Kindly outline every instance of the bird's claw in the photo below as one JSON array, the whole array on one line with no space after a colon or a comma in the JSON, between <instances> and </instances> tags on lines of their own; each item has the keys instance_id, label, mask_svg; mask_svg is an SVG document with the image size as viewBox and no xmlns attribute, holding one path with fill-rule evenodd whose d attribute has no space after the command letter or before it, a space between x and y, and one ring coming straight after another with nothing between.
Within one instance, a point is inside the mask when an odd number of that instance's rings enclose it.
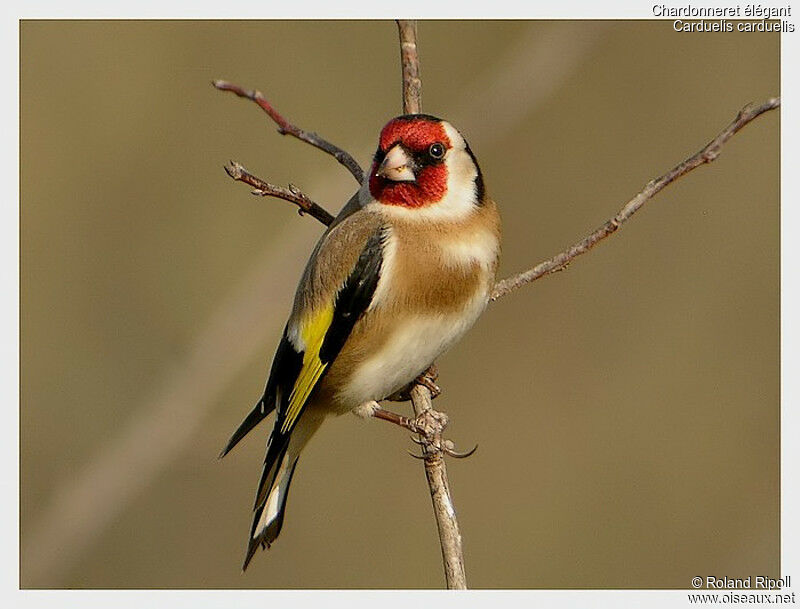
<instances>
[{"instance_id":1,"label":"bird's claw","mask_svg":"<svg viewBox=\"0 0 800 609\"><path fill-rule=\"evenodd\" d=\"M462 459L470 457L477 451L478 445L476 444L471 450L463 452L455 451L454 444L451 440L447 440L438 442L430 442L426 440L422 440L412 437L412 441L419 445L423 448L423 455L418 455L411 451L407 451L409 455L417 459L424 459L430 454L439 451L453 458Z\"/></svg>"},{"instance_id":2,"label":"bird's claw","mask_svg":"<svg viewBox=\"0 0 800 609\"><path fill-rule=\"evenodd\" d=\"M443 452L452 457L460 459L467 458L474 454L478 447L477 443L471 450L464 452L458 452L454 450L454 445L451 440L446 440L442 448Z\"/></svg>"},{"instance_id":3,"label":"bird's claw","mask_svg":"<svg viewBox=\"0 0 800 609\"><path fill-rule=\"evenodd\" d=\"M456 451L452 440L442 440L442 434L448 422L447 414L430 409L422 412L411 422L408 428L419 436L411 436L411 440L416 444L422 447L423 451L422 456L409 452L413 457L422 459L431 454L438 452L457 458L466 458L472 455L477 449L477 445L471 450L464 452Z\"/></svg>"}]
</instances>

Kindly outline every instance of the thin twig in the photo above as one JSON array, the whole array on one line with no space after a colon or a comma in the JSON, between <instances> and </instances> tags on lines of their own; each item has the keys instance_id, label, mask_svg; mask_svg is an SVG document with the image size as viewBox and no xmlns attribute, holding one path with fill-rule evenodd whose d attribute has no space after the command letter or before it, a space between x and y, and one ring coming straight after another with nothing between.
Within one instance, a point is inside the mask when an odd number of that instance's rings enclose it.
<instances>
[{"instance_id":1,"label":"thin twig","mask_svg":"<svg viewBox=\"0 0 800 609\"><path fill-rule=\"evenodd\" d=\"M461 533L450 492L449 483L441 440L433 443L425 441L421 443L423 452L425 471L430 491L439 536L446 579L448 589L467 589ZM446 423L446 418L432 409L430 390L425 385L417 384L411 388L411 400L418 421L426 414L439 429L434 435L441 439L441 430Z\"/></svg>"},{"instance_id":2,"label":"thin twig","mask_svg":"<svg viewBox=\"0 0 800 609\"><path fill-rule=\"evenodd\" d=\"M223 91L230 91L238 96L251 100L260 106L278 126L278 133L291 135L331 155L349 171L360 185L363 180L364 174L363 170L353 157L347 152L331 143L315 133L306 131L292 124L281 115L258 90L248 90L223 80L213 80L212 84L216 88Z\"/></svg>"},{"instance_id":3,"label":"thin twig","mask_svg":"<svg viewBox=\"0 0 800 609\"><path fill-rule=\"evenodd\" d=\"M415 20L397 20L399 30L402 74L403 98L403 106L404 114L415 114L421 112L421 80L419 74L419 60L417 46L417 26Z\"/></svg>"},{"instance_id":4,"label":"thin twig","mask_svg":"<svg viewBox=\"0 0 800 609\"><path fill-rule=\"evenodd\" d=\"M759 105L749 104L742 109L733 121L700 151L677 165L657 179L650 181L641 192L623 206L616 215L586 237L560 253L528 270L500 281L496 284L491 296L492 301L542 277L565 269L574 258L587 252L599 242L614 232L650 199L668 185L701 165L714 161L719 155L724 144L742 128L761 114L779 107L781 102L779 97L774 97Z\"/></svg>"},{"instance_id":5,"label":"thin twig","mask_svg":"<svg viewBox=\"0 0 800 609\"><path fill-rule=\"evenodd\" d=\"M232 179L248 184L254 188L252 194L259 196L271 196L291 202L298 206L300 215L308 214L327 226L333 222L334 216L332 215L302 192L295 186L291 184L286 188L272 184L261 179L248 172L242 165L235 161L231 161L224 169Z\"/></svg>"}]
</instances>

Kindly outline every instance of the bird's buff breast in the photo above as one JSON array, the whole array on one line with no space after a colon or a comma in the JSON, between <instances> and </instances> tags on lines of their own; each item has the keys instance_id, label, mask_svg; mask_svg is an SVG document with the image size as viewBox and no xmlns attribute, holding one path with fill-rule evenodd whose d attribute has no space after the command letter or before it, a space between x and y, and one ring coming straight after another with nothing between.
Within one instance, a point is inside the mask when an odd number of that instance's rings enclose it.
<instances>
[{"instance_id":1,"label":"bird's buff breast","mask_svg":"<svg viewBox=\"0 0 800 609\"><path fill-rule=\"evenodd\" d=\"M396 231L394 244L388 250L372 306L357 323L350 338L331 368L323 385L338 387L337 393L325 396L334 410L343 413L371 400L380 400L404 387L421 373L440 355L451 347L475 322L485 308L493 281L497 255L497 242L492 234L476 233L476 239L451 243L447 239L425 240Z\"/></svg>"},{"instance_id":2,"label":"bird's buff breast","mask_svg":"<svg viewBox=\"0 0 800 609\"><path fill-rule=\"evenodd\" d=\"M341 389L330 397L335 410L342 414L370 400L381 400L404 387L421 373L440 355L451 347L472 326L486 306L486 297L483 293L475 295L462 311L439 315L395 316L391 327L373 328L379 331L371 336L375 338L364 343L365 350L345 352L330 369L329 376L341 376L341 382L335 384ZM365 315L363 330L366 334L373 325ZM386 324L376 323L380 327Z\"/></svg>"}]
</instances>

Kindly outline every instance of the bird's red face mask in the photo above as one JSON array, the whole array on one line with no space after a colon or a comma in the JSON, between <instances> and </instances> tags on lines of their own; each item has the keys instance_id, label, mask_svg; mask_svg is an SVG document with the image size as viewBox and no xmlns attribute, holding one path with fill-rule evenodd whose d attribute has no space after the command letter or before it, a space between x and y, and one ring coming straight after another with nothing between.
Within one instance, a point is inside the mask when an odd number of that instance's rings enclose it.
<instances>
[{"instance_id":1,"label":"bird's red face mask","mask_svg":"<svg viewBox=\"0 0 800 609\"><path fill-rule=\"evenodd\" d=\"M440 120L422 115L411 115L394 119L383 128L369 178L369 191L375 199L384 204L417 208L439 202L447 192L448 171L446 159L451 143Z\"/></svg>"}]
</instances>

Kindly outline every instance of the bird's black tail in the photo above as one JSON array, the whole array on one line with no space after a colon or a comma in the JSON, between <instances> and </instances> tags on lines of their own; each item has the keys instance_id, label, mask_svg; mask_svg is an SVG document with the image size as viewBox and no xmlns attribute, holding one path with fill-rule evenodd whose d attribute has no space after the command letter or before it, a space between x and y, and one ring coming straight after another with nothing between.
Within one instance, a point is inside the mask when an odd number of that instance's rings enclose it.
<instances>
[{"instance_id":1,"label":"bird's black tail","mask_svg":"<svg viewBox=\"0 0 800 609\"><path fill-rule=\"evenodd\" d=\"M273 399L269 401L269 407L267 404L266 394L255 406L232 435L225 447L220 453L218 457L220 459L227 455L238 443L244 437L257 425L272 412L275 408Z\"/></svg>"},{"instance_id":2,"label":"bird's black tail","mask_svg":"<svg viewBox=\"0 0 800 609\"><path fill-rule=\"evenodd\" d=\"M288 338L287 329L284 329L284 333L274 358L269 378L262 397L233 434L218 458L222 458L236 446L240 440L244 437L264 419L276 409L279 399L281 379L291 379L292 384L302 366L302 354L297 353Z\"/></svg>"},{"instance_id":3,"label":"bird's black tail","mask_svg":"<svg viewBox=\"0 0 800 609\"><path fill-rule=\"evenodd\" d=\"M281 530L289 487L299 456L299 447L295 447L291 441L291 432L282 434L277 423L269 440L263 471L256 495L253 520L247 552L242 569L246 570L258 547L268 548L277 537Z\"/></svg>"}]
</instances>

